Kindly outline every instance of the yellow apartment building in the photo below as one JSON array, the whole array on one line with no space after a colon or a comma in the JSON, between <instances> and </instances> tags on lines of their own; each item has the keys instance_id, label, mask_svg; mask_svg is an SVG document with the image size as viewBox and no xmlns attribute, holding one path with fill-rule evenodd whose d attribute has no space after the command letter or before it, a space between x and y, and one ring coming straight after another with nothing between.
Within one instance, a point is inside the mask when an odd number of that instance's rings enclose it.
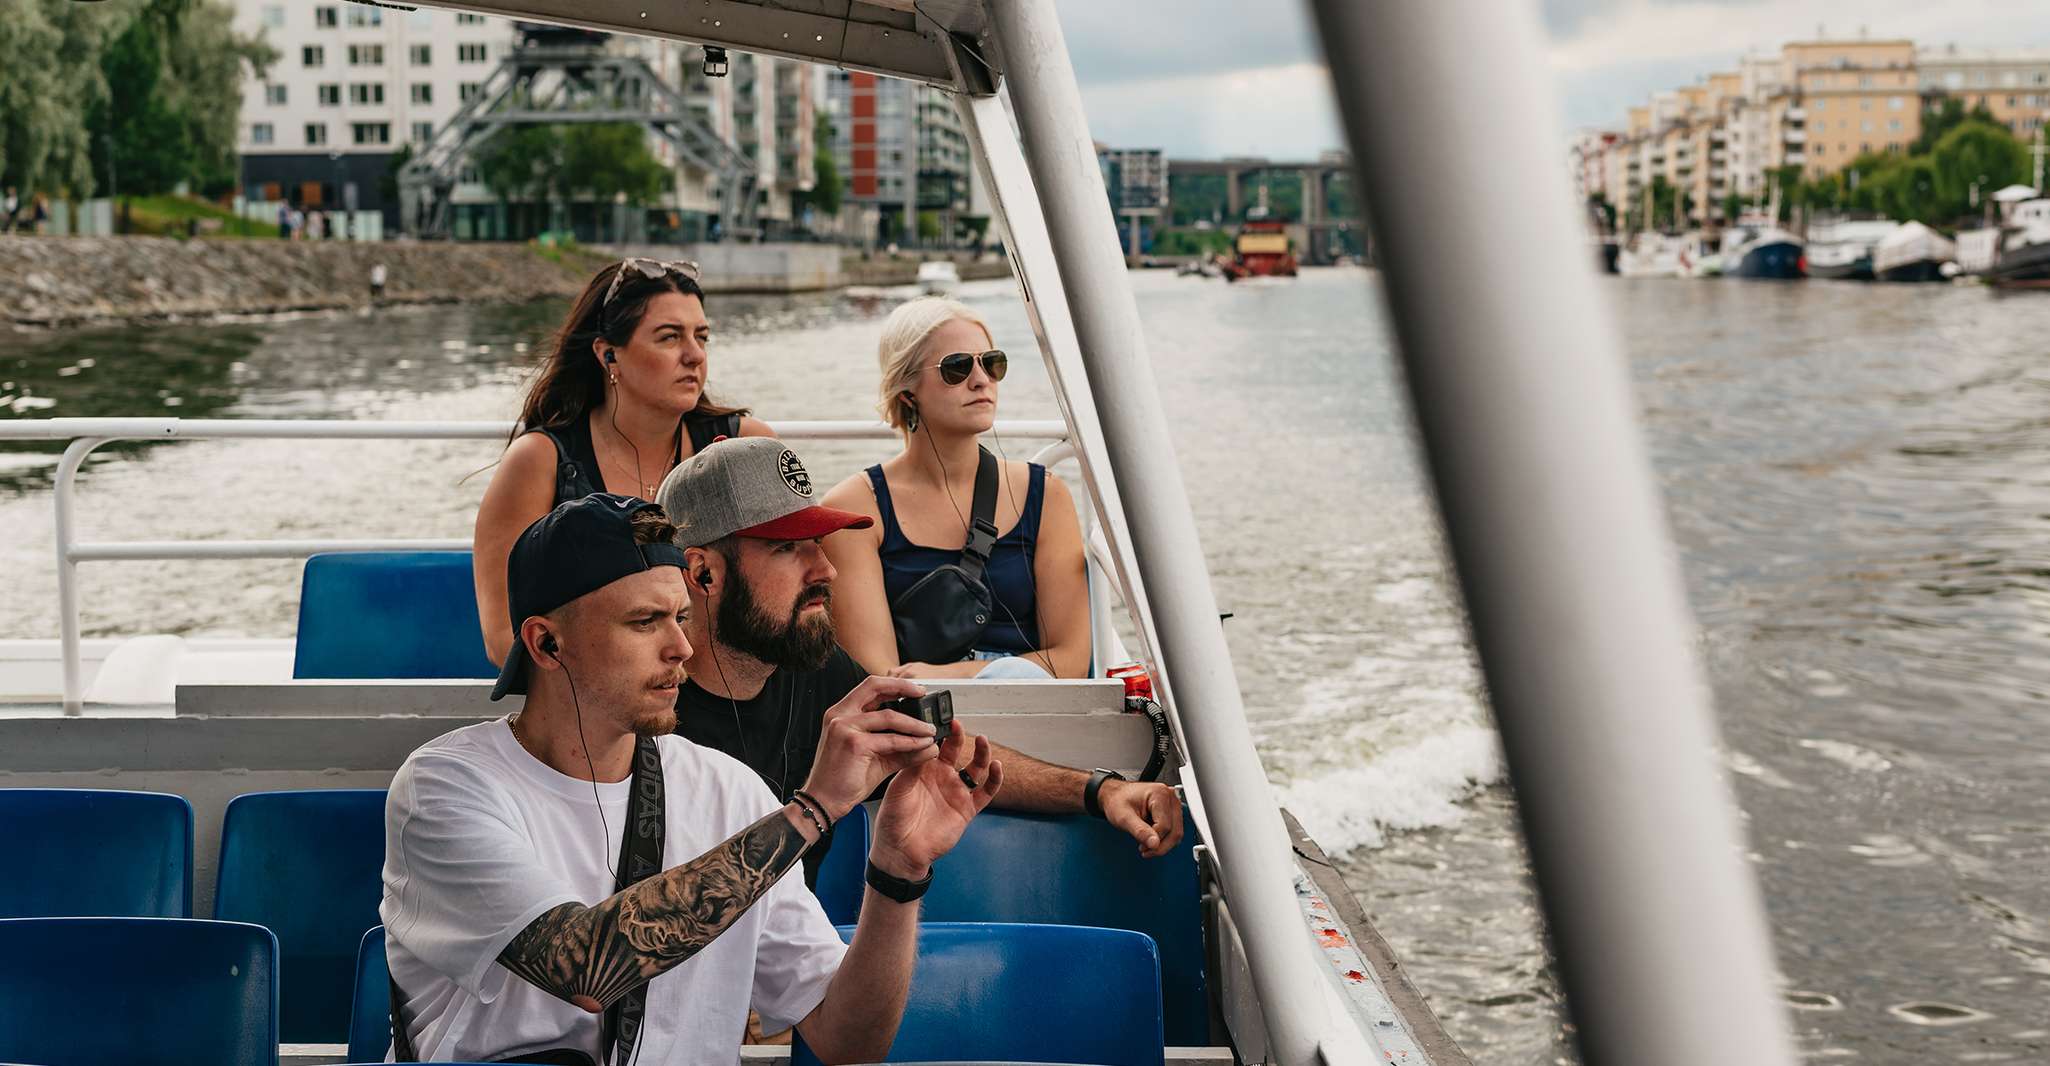
<instances>
[{"instance_id":1,"label":"yellow apartment building","mask_svg":"<svg viewBox=\"0 0 2050 1066\"><path fill-rule=\"evenodd\" d=\"M1803 41L1782 47L1788 82L1801 112L1806 173L1813 178L1840 170L1862 153L1906 150L1920 134L1921 89L1915 44L1907 40Z\"/></svg>"}]
</instances>

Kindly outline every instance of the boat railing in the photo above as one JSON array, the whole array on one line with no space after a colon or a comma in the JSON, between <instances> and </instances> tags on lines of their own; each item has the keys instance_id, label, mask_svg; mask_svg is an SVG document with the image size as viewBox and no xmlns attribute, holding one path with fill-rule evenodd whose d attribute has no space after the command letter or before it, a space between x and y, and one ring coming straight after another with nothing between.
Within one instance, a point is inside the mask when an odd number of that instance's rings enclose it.
<instances>
[{"instance_id":1,"label":"boat railing","mask_svg":"<svg viewBox=\"0 0 2050 1066\"><path fill-rule=\"evenodd\" d=\"M267 440L508 440L516 425L509 421L376 421L301 419L55 418L0 422L0 441L68 441L54 473L53 492L64 710L67 715L83 714L83 690L77 565L87 562L304 558L324 552L468 550L469 539L433 538L373 538L83 541L79 538L76 514L76 483L83 462L98 448L116 441ZM1112 567L1103 539L1093 528L1095 511L1085 479L1077 479L1089 558L1093 657L1098 670L1124 657L1110 613ZM815 420L775 422L775 432L784 441L895 441L897 432L878 420ZM1049 467L1075 455L1066 423L1056 420L1000 421L994 429L1001 437L1043 443L1032 459Z\"/></svg>"}]
</instances>

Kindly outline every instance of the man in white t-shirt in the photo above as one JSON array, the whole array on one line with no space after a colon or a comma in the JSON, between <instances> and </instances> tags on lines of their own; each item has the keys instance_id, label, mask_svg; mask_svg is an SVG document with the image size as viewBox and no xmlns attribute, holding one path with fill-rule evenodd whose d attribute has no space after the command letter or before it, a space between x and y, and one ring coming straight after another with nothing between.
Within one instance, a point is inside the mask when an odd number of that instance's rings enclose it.
<instances>
[{"instance_id":1,"label":"man in white t-shirt","mask_svg":"<svg viewBox=\"0 0 2050 1066\"><path fill-rule=\"evenodd\" d=\"M382 916L400 1034L395 1059L483 1061L552 1054L546 1061L676 1064L736 1061L750 1008L768 1031L793 1026L824 1061L876 1061L886 1054L901 1018L916 951L917 900L941 857L1001 785L987 740L954 730L938 745L931 725L878 705L922 690L908 681L873 677L832 709L807 785L782 806L743 763L673 735L676 694L690 649L682 629L688 608L682 555L659 505L598 493L560 506L525 530L509 556L508 590L516 641L493 695L526 694L520 714L460 729L421 746L398 771L389 790ZM794 869L812 841L893 774L876 821L867 893L853 944L845 947ZM625 861L659 835L661 871L625 886L615 870L629 820L636 831ZM821 525L862 521L861 516L818 508Z\"/></svg>"}]
</instances>

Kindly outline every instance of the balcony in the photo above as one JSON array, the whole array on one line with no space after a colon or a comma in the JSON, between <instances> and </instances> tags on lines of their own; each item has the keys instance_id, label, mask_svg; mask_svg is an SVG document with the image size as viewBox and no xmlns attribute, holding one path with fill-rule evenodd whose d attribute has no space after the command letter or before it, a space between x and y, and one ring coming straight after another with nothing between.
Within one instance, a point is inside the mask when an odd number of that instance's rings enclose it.
<instances>
[{"instance_id":1,"label":"balcony","mask_svg":"<svg viewBox=\"0 0 2050 1066\"><path fill-rule=\"evenodd\" d=\"M1795 129L1790 129L1783 132L1783 143L1789 145L1804 145L1806 140L1805 130Z\"/></svg>"},{"instance_id":2,"label":"balcony","mask_svg":"<svg viewBox=\"0 0 2050 1066\"><path fill-rule=\"evenodd\" d=\"M1724 148L1714 148L1709 154L1709 158L1712 163L1719 163L1725 161L1729 155Z\"/></svg>"},{"instance_id":3,"label":"balcony","mask_svg":"<svg viewBox=\"0 0 2050 1066\"><path fill-rule=\"evenodd\" d=\"M1805 163L1805 154L1800 151L1788 151L1783 158L1783 164L1788 165L1801 165Z\"/></svg>"},{"instance_id":4,"label":"balcony","mask_svg":"<svg viewBox=\"0 0 2050 1066\"><path fill-rule=\"evenodd\" d=\"M1783 117L1790 122L1805 122L1805 109L1800 107L1789 107Z\"/></svg>"}]
</instances>

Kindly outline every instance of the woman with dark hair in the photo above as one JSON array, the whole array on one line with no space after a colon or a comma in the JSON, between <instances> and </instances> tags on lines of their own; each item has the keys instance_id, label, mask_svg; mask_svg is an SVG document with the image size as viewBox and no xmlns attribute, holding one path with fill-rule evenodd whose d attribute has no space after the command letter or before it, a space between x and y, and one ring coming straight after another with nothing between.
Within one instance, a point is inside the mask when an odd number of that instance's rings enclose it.
<instances>
[{"instance_id":1,"label":"woman with dark hair","mask_svg":"<svg viewBox=\"0 0 2050 1066\"><path fill-rule=\"evenodd\" d=\"M481 503L474 534L474 578L486 653L500 663L512 645L505 586L510 547L522 530L560 503L599 491L650 499L669 470L712 441L727 436L771 436L771 429L742 409L715 404L706 393L710 328L696 264L632 258L602 268L581 293L555 338L524 401L519 422Z\"/></svg>"}]
</instances>

